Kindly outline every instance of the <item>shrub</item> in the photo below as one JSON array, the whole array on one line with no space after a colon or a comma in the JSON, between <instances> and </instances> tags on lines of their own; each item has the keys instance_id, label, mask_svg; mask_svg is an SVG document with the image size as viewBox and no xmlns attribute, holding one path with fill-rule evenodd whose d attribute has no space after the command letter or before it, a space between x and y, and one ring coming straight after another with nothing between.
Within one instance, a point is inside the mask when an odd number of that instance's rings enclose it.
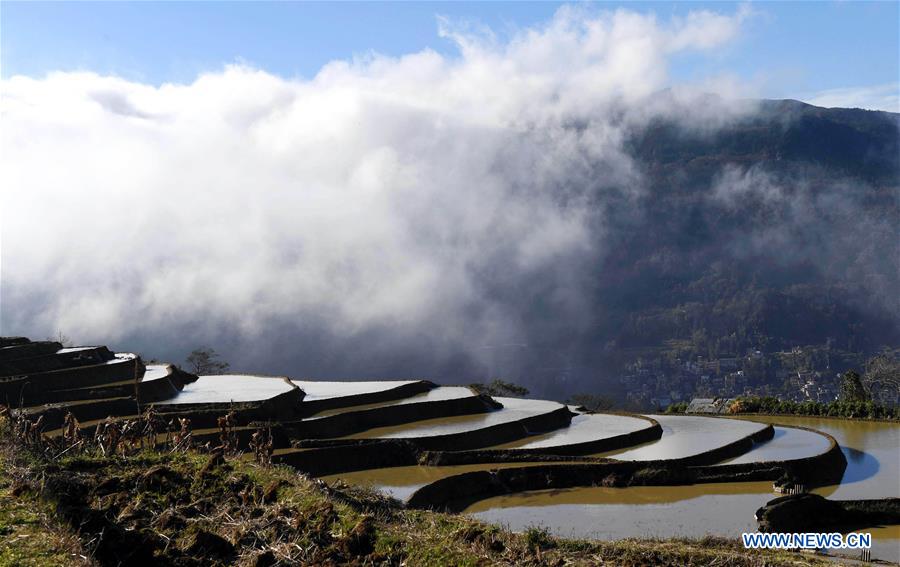
<instances>
[{"instance_id":1,"label":"shrub","mask_svg":"<svg viewBox=\"0 0 900 567\"><path fill-rule=\"evenodd\" d=\"M858 400L837 400L826 403L810 401L796 402L769 397L754 397L738 397L729 407L729 413L735 414L748 413L777 414L858 418L883 419L900 419L900 412L897 408L878 404L870 400L866 401Z\"/></svg>"},{"instance_id":2,"label":"shrub","mask_svg":"<svg viewBox=\"0 0 900 567\"><path fill-rule=\"evenodd\" d=\"M524 533L525 541L530 548L547 549L555 547L556 543L550 533L546 528L535 526L529 526Z\"/></svg>"}]
</instances>

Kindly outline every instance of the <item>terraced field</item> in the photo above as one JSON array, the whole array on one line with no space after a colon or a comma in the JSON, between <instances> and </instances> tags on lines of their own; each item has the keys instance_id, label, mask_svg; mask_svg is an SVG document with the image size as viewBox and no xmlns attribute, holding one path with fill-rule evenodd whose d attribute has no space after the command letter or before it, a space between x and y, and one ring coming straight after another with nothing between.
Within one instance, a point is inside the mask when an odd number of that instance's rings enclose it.
<instances>
[{"instance_id":1,"label":"terraced field","mask_svg":"<svg viewBox=\"0 0 900 567\"><path fill-rule=\"evenodd\" d=\"M672 489L688 498L735 493L726 482L739 480L752 493L784 476L812 487L839 484L848 462L834 437L808 429L718 417L592 413L551 401L484 396L465 387L439 386L425 380L358 381L318 381L244 374L195 376L170 365L144 365L137 355L111 352L104 347L63 348L59 343L0 338L0 401L49 434L58 434L74 417L87 435L103 425L143 419L148 411L173 427L189 422L196 431L195 441L214 445L227 434L246 452L255 432L268 431L274 459L331 482L345 482L378 487L410 506L458 511L467 509L490 518L490 510L516 508L516 502L554 502L569 507L594 500L621 507L643 496Z\"/></svg>"}]
</instances>

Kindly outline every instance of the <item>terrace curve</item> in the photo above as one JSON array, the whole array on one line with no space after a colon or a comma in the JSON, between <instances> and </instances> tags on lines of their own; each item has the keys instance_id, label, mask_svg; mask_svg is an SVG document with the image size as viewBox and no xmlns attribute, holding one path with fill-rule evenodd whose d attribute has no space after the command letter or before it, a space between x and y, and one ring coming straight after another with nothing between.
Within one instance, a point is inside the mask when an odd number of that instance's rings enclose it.
<instances>
[{"instance_id":1,"label":"terrace curve","mask_svg":"<svg viewBox=\"0 0 900 567\"><path fill-rule=\"evenodd\" d=\"M771 425L741 420L713 417L674 415L651 415L662 426L662 436L656 441L622 451L615 451L597 455L619 461L658 461L677 460L684 463L697 464L710 464L730 457L734 457L752 449L754 443L770 438L774 432Z\"/></svg>"},{"instance_id":2,"label":"terrace curve","mask_svg":"<svg viewBox=\"0 0 900 567\"><path fill-rule=\"evenodd\" d=\"M773 438L757 444L749 451L737 457L723 461L720 465L765 462L781 462L818 456L825 453L831 449L832 443L828 436L820 432L809 429L784 426L774 426L774 434Z\"/></svg>"},{"instance_id":3,"label":"terrace curve","mask_svg":"<svg viewBox=\"0 0 900 567\"><path fill-rule=\"evenodd\" d=\"M580 413L573 416L568 426L540 434L529 435L518 440L479 450L457 451L433 451L422 457L429 465L456 465L480 463L497 463L535 459L548 460L553 456L574 457L612 451L655 441L662 435L662 428L656 420L650 417L633 414L615 413Z\"/></svg>"},{"instance_id":4,"label":"terrace curve","mask_svg":"<svg viewBox=\"0 0 900 567\"><path fill-rule=\"evenodd\" d=\"M402 400L438 388L436 384L426 380L372 381L348 382L299 380L291 380L307 394L303 401L302 416L313 416L323 412L371 404L375 405L397 400Z\"/></svg>"},{"instance_id":5,"label":"terrace curve","mask_svg":"<svg viewBox=\"0 0 900 567\"><path fill-rule=\"evenodd\" d=\"M815 431L719 417L578 413L557 402L490 397L463 387L438 386L426 380L344 382L297 380L281 377L245 375L195 376L168 364L145 365L136 354L115 353L102 346L66 348L54 341L33 342L21 337L0 338L0 400L31 421L40 419L44 430L59 428L71 413L88 433L106 418L122 421L138 417L151 407L164 418L188 417L197 429L196 441L218 443L217 420L231 412L234 435L245 448L252 434L263 426L271 430L276 453L273 459L312 474L375 482L387 487L386 478L405 476L399 495L409 498L407 506L461 510L473 502L497 495L548 489L598 485L613 487L689 484L777 479L788 474L812 485L840 481L847 461L834 438Z\"/></svg>"}]
</instances>

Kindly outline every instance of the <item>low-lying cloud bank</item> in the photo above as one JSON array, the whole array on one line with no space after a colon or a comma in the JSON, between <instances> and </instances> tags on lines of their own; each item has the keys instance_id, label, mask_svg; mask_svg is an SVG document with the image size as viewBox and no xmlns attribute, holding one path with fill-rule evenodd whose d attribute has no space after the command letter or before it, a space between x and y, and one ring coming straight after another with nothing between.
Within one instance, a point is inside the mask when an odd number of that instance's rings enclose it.
<instances>
[{"instance_id":1,"label":"low-lying cloud bank","mask_svg":"<svg viewBox=\"0 0 900 567\"><path fill-rule=\"evenodd\" d=\"M900 112L900 81L881 85L850 87L830 89L812 94L804 99L809 104L830 108L834 107L855 108L893 112Z\"/></svg>"},{"instance_id":2,"label":"low-lying cloud bank","mask_svg":"<svg viewBox=\"0 0 900 567\"><path fill-rule=\"evenodd\" d=\"M440 22L441 34L458 45L459 55L450 58L428 50L393 59L377 55L327 64L312 80L288 80L244 65L202 75L191 84L146 85L89 73L56 73L43 78L14 77L3 81L0 179L3 189L2 332L45 336L59 329L80 341L127 342L173 358L204 342L230 350L232 360L279 370L327 374L366 365L368 348L403 358L411 348L415 361L465 357L486 362L497 345L528 343L537 334L576 333L593 325L597 313L585 288L598 258L607 253L611 202L618 214L646 198L646 179L626 146L630 134L662 116L694 132L714 131L753 109L746 103L724 102L737 93L730 80L714 77L696 85L672 85L666 72L671 57L687 52L714 52L737 36L748 11L723 14L702 11L668 21L624 10L600 13L565 7L545 26L524 30L505 43ZM726 97L713 99L698 94L712 91ZM375 365L372 374L396 368ZM399 368L429 369L414 362Z\"/></svg>"}]
</instances>

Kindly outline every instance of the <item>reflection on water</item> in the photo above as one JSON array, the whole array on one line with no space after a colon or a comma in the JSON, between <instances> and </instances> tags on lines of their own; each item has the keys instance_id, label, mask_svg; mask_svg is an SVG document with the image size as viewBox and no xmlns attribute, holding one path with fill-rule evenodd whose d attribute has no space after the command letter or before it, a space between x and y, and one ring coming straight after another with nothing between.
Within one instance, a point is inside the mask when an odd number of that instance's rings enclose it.
<instances>
[{"instance_id":1,"label":"reflection on water","mask_svg":"<svg viewBox=\"0 0 900 567\"><path fill-rule=\"evenodd\" d=\"M635 537L699 537L709 534L725 535L737 537L744 531L755 531L754 511L772 497L771 482L746 482L738 483L670 487L582 488L553 491L543 491L496 497L473 504L466 512L479 519L501 524L518 531L533 525L543 526L560 536L607 540Z\"/></svg>"},{"instance_id":2,"label":"reflection on water","mask_svg":"<svg viewBox=\"0 0 900 567\"><path fill-rule=\"evenodd\" d=\"M209 403L248 402L268 399L292 390L293 386L284 379L275 377L244 375L217 375L213 376L200 376L195 382L185 385L184 390L174 398L164 402L165 405Z\"/></svg>"},{"instance_id":3,"label":"reflection on water","mask_svg":"<svg viewBox=\"0 0 900 567\"><path fill-rule=\"evenodd\" d=\"M480 519L521 530L533 525L543 526L559 536L610 540L631 537L698 537L708 534L737 538L743 531L756 531L756 524L753 515L756 509L774 497L771 483L750 482L670 487L588 488L523 493L492 498L474 504L465 511ZM755 421L814 428L829 433L841 444L848 459L847 471L841 485L821 488L814 491L832 499L897 497L900 493L900 424L799 417L753 417ZM862 530L873 534L873 556L893 561L900 561L900 526L889 526ZM792 441L801 439L784 430L775 440ZM808 452L809 448L800 444L797 451ZM649 448L660 441L642 446ZM765 448L761 443L754 451Z\"/></svg>"},{"instance_id":4,"label":"reflection on water","mask_svg":"<svg viewBox=\"0 0 900 567\"><path fill-rule=\"evenodd\" d=\"M840 485L818 489L815 492L837 499L856 499L894 497L900 497L900 424L893 423L792 416L755 416L749 419L783 425L809 427L832 435L840 445L847 459L847 468Z\"/></svg>"},{"instance_id":5,"label":"reflection on water","mask_svg":"<svg viewBox=\"0 0 900 567\"><path fill-rule=\"evenodd\" d=\"M617 504L640 505L669 504L713 494L724 495L751 495L760 496L765 499L773 492L771 482L741 482L704 485L670 486L637 486L621 488L607 487L592 487L546 490L494 497L473 504L465 511L468 513L479 512L494 508L501 508L523 506L554 506L571 504L586 505L600 505Z\"/></svg>"},{"instance_id":6,"label":"reflection on water","mask_svg":"<svg viewBox=\"0 0 900 567\"><path fill-rule=\"evenodd\" d=\"M748 452L735 458L723 462L722 464L735 464L755 462L782 461L808 457L825 453L830 447L830 441L824 436L816 432L793 428L775 427L775 435L771 440L757 444Z\"/></svg>"},{"instance_id":7,"label":"reflection on water","mask_svg":"<svg viewBox=\"0 0 900 567\"><path fill-rule=\"evenodd\" d=\"M497 397L493 398L503 404L503 408L489 412L448 418L439 418L408 423L401 425L372 429L349 437L355 438L417 438L460 433L524 419L556 411L563 407L560 403L541 400L535 400Z\"/></svg>"},{"instance_id":8,"label":"reflection on water","mask_svg":"<svg viewBox=\"0 0 900 567\"><path fill-rule=\"evenodd\" d=\"M494 447L495 448L511 448L534 449L547 448L584 443L626 434L645 429L652 426L651 422L644 419L628 416L609 414L583 414L573 417L568 427L561 428L551 432L527 437L523 439Z\"/></svg>"},{"instance_id":9,"label":"reflection on water","mask_svg":"<svg viewBox=\"0 0 900 567\"><path fill-rule=\"evenodd\" d=\"M842 448L848 463L847 468L841 481L842 486L852 483L857 483L877 475L881 467L880 463L877 458L871 454L851 448Z\"/></svg>"},{"instance_id":10,"label":"reflection on water","mask_svg":"<svg viewBox=\"0 0 900 567\"><path fill-rule=\"evenodd\" d=\"M754 424L749 426L747 421L719 418L692 416L652 415L663 428L663 436L658 440L632 448L599 454L598 456L609 457L620 460L630 460L634 461L683 458L708 451L742 439L764 428L763 424Z\"/></svg>"},{"instance_id":11,"label":"reflection on water","mask_svg":"<svg viewBox=\"0 0 900 567\"><path fill-rule=\"evenodd\" d=\"M294 384L301 388L305 393L304 401L309 401L339 397L374 393L398 388L405 385L414 383L414 380L390 381L324 381L302 380L291 380Z\"/></svg>"},{"instance_id":12,"label":"reflection on water","mask_svg":"<svg viewBox=\"0 0 900 567\"><path fill-rule=\"evenodd\" d=\"M857 531L860 533L870 533L872 536L872 556L881 559L894 562L900 562L900 525L892 525L864 529Z\"/></svg>"},{"instance_id":13,"label":"reflection on water","mask_svg":"<svg viewBox=\"0 0 900 567\"><path fill-rule=\"evenodd\" d=\"M669 538L674 537L699 537L710 535L738 538L742 532L756 531L757 527L753 514L755 510L774 497L767 481L674 487L585 488L541 491L497 497L475 503L465 511L477 519L502 525L514 531L521 531L533 526L543 527L562 537L612 540L633 537ZM895 562L900 560L900 526L885 526L859 530L873 535L873 557Z\"/></svg>"},{"instance_id":14,"label":"reflection on water","mask_svg":"<svg viewBox=\"0 0 900 567\"><path fill-rule=\"evenodd\" d=\"M324 481L331 482L342 480L351 484L376 488L398 499L406 500L417 490L427 484L454 475L483 470L496 470L496 469L547 465L547 463L534 462L536 463L501 463L430 467L426 466L414 466L394 467L344 473L321 477Z\"/></svg>"},{"instance_id":15,"label":"reflection on water","mask_svg":"<svg viewBox=\"0 0 900 567\"><path fill-rule=\"evenodd\" d=\"M471 397L475 396L475 393L467 387L446 386L437 388L418 394L398 399L336 408L316 413L312 419L316 419L353 411L360 411L382 407L431 402L443 401Z\"/></svg>"}]
</instances>

